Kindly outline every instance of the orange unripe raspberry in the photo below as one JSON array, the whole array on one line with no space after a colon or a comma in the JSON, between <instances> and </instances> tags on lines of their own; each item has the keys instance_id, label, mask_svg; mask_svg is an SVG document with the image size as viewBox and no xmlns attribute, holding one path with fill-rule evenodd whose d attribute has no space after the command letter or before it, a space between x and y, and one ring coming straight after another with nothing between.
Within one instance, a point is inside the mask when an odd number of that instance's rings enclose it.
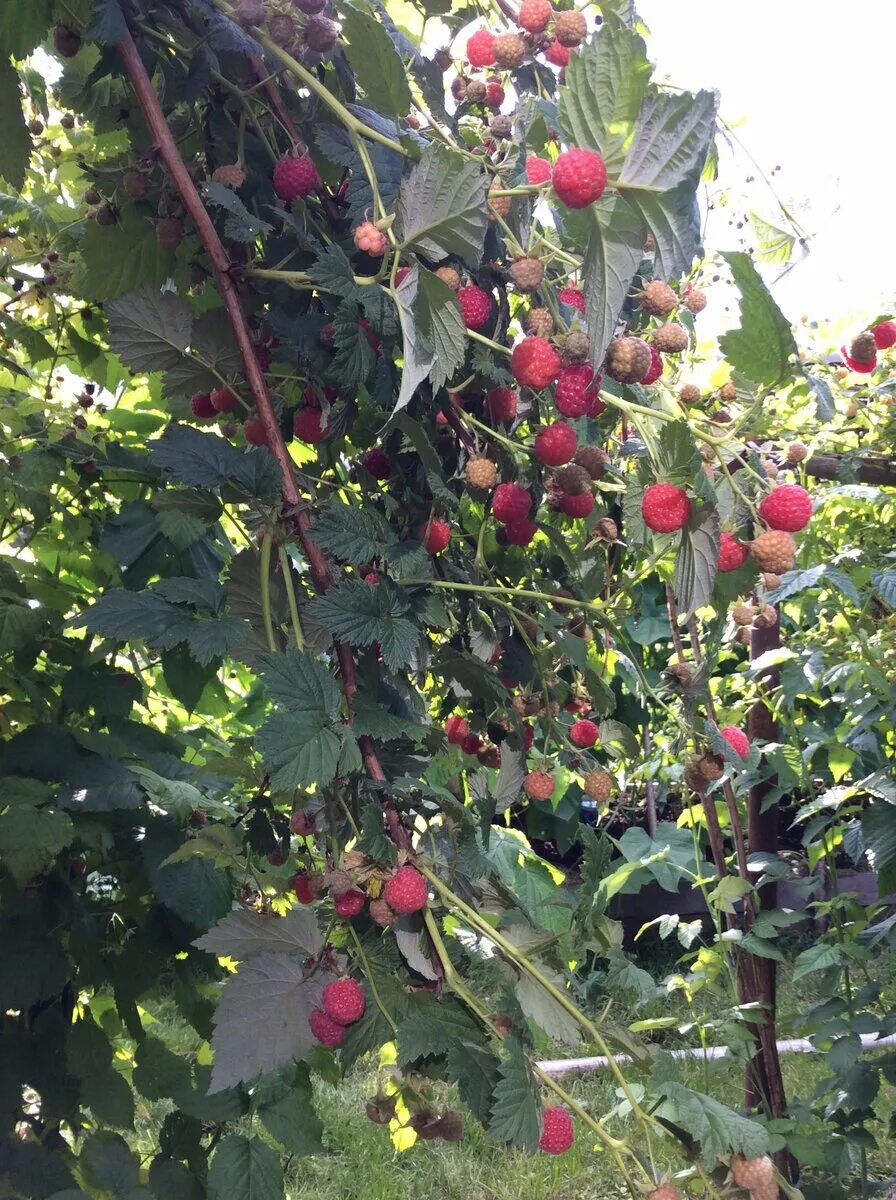
<instances>
[{"instance_id":1,"label":"orange unripe raspberry","mask_svg":"<svg viewBox=\"0 0 896 1200\"><path fill-rule=\"evenodd\" d=\"M237 164L231 165L222 165L215 170L212 175L212 182L216 183L234 190L239 189L245 181L246 176L244 169Z\"/></svg>"},{"instance_id":2,"label":"orange unripe raspberry","mask_svg":"<svg viewBox=\"0 0 896 1200\"><path fill-rule=\"evenodd\" d=\"M778 530L769 530L757 536L751 544L750 553L759 570L779 575L791 570L794 564L796 552L796 544L790 533Z\"/></svg>"},{"instance_id":3,"label":"orange unripe raspberry","mask_svg":"<svg viewBox=\"0 0 896 1200\"><path fill-rule=\"evenodd\" d=\"M560 45L569 48L574 48L580 45L587 33L587 24L583 14L575 10L566 10L556 13L554 21L554 35Z\"/></svg>"},{"instance_id":4,"label":"orange unripe raspberry","mask_svg":"<svg viewBox=\"0 0 896 1200\"><path fill-rule=\"evenodd\" d=\"M435 273L443 283L447 283L454 293L460 286L460 277L453 267L436 267Z\"/></svg>"},{"instance_id":5,"label":"orange unripe raspberry","mask_svg":"<svg viewBox=\"0 0 896 1200\"><path fill-rule=\"evenodd\" d=\"M506 220L510 212L512 197L495 195L495 192L502 190L504 186L501 181L495 179L490 186L487 206L489 219L494 220L499 216L502 220Z\"/></svg>"},{"instance_id":6,"label":"orange unripe raspberry","mask_svg":"<svg viewBox=\"0 0 896 1200\"><path fill-rule=\"evenodd\" d=\"M540 287L544 276L544 265L539 259L531 257L521 257L512 263L509 270L510 275L517 289L523 293L534 292Z\"/></svg>"},{"instance_id":7,"label":"orange unripe raspberry","mask_svg":"<svg viewBox=\"0 0 896 1200\"><path fill-rule=\"evenodd\" d=\"M733 1155L730 1161L731 1177L737 1185L750 1191L754 1191L768 1187L775 1182L774 1166L770 1157L764 1156L752 1159L747 1159L739 1155Z\"/></svg>"},{"instance_id":8,"label":"orange unripe raspberry","mask_svg":"<svg viewBox=\"0 0 896 1200\"><path fill-rule=\"evenodd\" d=\"M683 298L683 302L685 306L691 313L696 315L705 309L707 302L706 294L702 290L689 287L685 292Z\"/></svg>"},{"instance_id":9,"label":"orange unripe raspberry","mask_svg":"<svg viewBox=\"0 0 896 1200\"><path fill-rule=\"evenodd\" d=\"M590 798L600 803L605 803L611 794L613 785L613 778L608 772L601 770L594 770L587 773L584 778L584 793Z\"/></svg>"},{"instance_id":10,"label":"orange unripe raspberry","mask_svg":"<svg viewBox=\"0 0 896 1200\"><path fill-rule=\"evenodd\" d=\"M483 457L470 459L466 466L465 475L466 480L469 485L478 489L489 490L494 487L497 481L497 468L492 461Z\"/></svg>"},{"instance_id":11,"label":"orange unripe raspberry","mask_svg":"<svg viewBox=\"0 0 896 1200\"><path fill-rule=\"evenodd\" d=\"M553 317L547 308L539 307L530 309L525 321L525 328L527 333L535 337L549 338L554 328Z\"/></svg>"},{"instance_id":12,"label":"orange unripe raspberry","mask_svg":"<svg viewBox=\"0 0 896 1200\"><path fill-rule=\"evenodd\" d=\"M668 316L676 307L678 303L678 298L674 290L666 283L660 280L652 280L645 285L641 298L641 306L652 315L663 317Z\"/></svg>"},{"instance_id":13,"label":"orange unripe raspberry","mask_svg":"<svg viewBox=\"0 0 896 1200\"><path fill-rule=\"evenodd\" d=\"M551 775L544 771L538 770L528 773L523 784L523 789L527 796L536 801L544 801L550 799L555 789L555 781Z\"/></svg>"},{"instance_id":14,"label":"orange unripe raspberry","mask_svg":"<svg viewBox=\"0 0 896 1200\"><path fill-rule=\"evenodd\" d=\"M720 388L720 397L724 403L730 403L736 400L737 396L737 392L736 387L732 381L728 381Z\"/></svg>"},{"instance_id":15,"label":"orange unripe raspberry","mask_svg":"<svg viewBox=\"0 0 896 1200\"><path fill-rule=\"evenodd\" d=\"M661 353L680 353L688 347L688 334L684 327L676 322L669 322L659 327L653 332L652 339L654 345Z\"/></svg>"},{"instance_id":16,"label":"orange unripe raspberry","mask_svg":"<svg viewBox=\"0 0 896 1200\"><path fill-rule=\"evenodd\" d=\"M493 45L494 61L500 67L507 70L512 70L521 65L526 55L526 45L522 37L515 33L506 33L495 36Z\"/></svg>"},{"instance_id":17,"label":"orange unripe raspberry","mask_svg":"<svg viewBox=\"0 0 896 1200\"><path fill-rule=\"evenodd\" d=\"M702 397L700 389L695 384L684 384L679 391L679 398L683 405L695 405L700 403Z\"/></svg>"}]
</instances>

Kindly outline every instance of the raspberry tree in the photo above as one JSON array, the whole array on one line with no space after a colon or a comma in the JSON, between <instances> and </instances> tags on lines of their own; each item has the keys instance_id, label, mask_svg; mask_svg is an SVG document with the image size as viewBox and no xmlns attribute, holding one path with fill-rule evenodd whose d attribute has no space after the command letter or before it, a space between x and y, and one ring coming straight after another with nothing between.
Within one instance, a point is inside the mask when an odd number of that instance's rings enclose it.
<instances>
[{"instance_id":1,"label":"raspberry tree","mask_svg":"<svg viewBox=\"0 0 896 1200\"><path fill-rule=\"evenodd\" d=\"M422 1137L460 1138L463 1121L440 1086L454 1081L471 1118L510 1146L561 1154L577 1136L611 1158L631 1195L796 1195L770 1161L786 1106L774 1044L774 959L754 923L774 906L748 869L747 852L775 848L762 821L781 792L717 675L728 603L745 595L756 640L776 626L774 600L799 592L789 573L812 508L799 482L771 482L786 423L773 397L830 397L829 382L800 365L792 335L745 253L724 256L741 297L741 325L721 340L730 377L713 409L678 368L707 299L692 274L700 250L697 187L711 172L716 97L658 88L628 4L604 4L601 17L528 0L485 23L432 6L459 41L430 58L381 4L207 0L37 0L26 13L0 13L0 85L9 128L0 156L5 278L3 419L8 441L0 619L7 742L0 759L2 876L4 1178L15 1195L281 1196L282 1156L321 1149L309 1082L386 1045L390 1070L367 1108L403 1149ZM583 796L604 807L654 745L677 767L696 850L674 867L707 893L720 925L706 958L735 974L757 1049L748 1068L750 1119L690 1087L629 1027L632 974L608 907L640 866L671 862L671 841L619 865L608 840L577 821ZM536 1062L546 1038L608 1054L622 1105L616 1121L587 1110ZM152 1030L143 1002L165 993L207 1045L195 1063L176 1056ZM129 1149L136 1097L173 1102L145 1169ZM580 846L577 885L562 887L522 834ZM881 324L850 346L846 369L875 369L888 340ZM485 993L471 968L486 951L502 965L504 989ZM777 738L760 693L753 713L763 741Z\"/></svg>"}]
</instances>

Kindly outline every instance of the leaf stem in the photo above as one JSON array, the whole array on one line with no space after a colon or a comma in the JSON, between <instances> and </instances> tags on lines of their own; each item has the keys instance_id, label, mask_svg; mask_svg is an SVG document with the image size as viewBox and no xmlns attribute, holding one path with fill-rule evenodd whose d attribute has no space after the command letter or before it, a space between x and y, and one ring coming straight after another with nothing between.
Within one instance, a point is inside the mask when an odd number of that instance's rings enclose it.
<instances>
[{"instance_id":1,"label":"leaf stem","mask_svg":"<svg viewBox=\"0 0 896 1200\"><path fill-rule=\"evenodd\" d=\"M278 546L279 563L284 580L296 646L300 652L304 649L305 641L292 578L291 567L285 545L281 542Z\"/></svg>"},{"instance_id":2,"label":"leaf stem","mask_svg":"<svg viewBox=\"0 0 896 1200\"><path fill-rule=\"evenodd\" d=\"M271 528L265 528L260 555L260 596L264 627L269 650L274 653L277 649L272 618L270 588L270 571L273 537Z\"/></svg>"},{"instance_id":3,"label":"leaf stem","mask_svg":"<svg viewBox=\"0 0 896 1200\"><path fill-rule=\"evenodd\" d=\"M350 923L346 923L353 940L364 971L365 978L369 986L375 1002L381 1013L391 1028L393 1035L397 1032L397 1025L382 1000L374 980L374 976L362 944L356 931Z\"/></svg>"}]
</instances>

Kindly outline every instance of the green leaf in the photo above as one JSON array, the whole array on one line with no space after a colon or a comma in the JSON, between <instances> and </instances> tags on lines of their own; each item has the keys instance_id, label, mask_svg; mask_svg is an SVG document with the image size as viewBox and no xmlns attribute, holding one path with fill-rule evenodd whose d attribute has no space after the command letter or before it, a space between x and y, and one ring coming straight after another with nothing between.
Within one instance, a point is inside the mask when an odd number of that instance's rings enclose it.
<instances>
[{"instance_id":1,"label":"green leaf","mask_svg":"<svg viewBox=\"0 0 896 1200\"><path fill-rule=\"evenodd\" d=\"M579 1024L542 984L527 974L521 974L515 984L516 997L524 1014L553 1040L568 1045L579 1045L582 1040ZM532 960L542 976L555 985L562 992L566 989L566 983L562 976L537 958Z\"/></svg>"},{"instance_id":2,"label":"green leaf","mask_svg":"<svg viewBox=\"0 0 896 1200\"><path fill-rule=\"evenodd\" d=\"M126 1079L114 1069L110 1068L103 1072L93 1073L84 1080L81 1090L81 1102L89 1109L95 1118L104 1123L120 1129L133 1129L135 1117L134 1094Z\"/></svg>"},{"instance_id":3,"label":"green leaf","mask_svg":"<svg viewBox=\"0 0 896 1200\"><path fill-rule=\"evenodd\" d=\"M781 578L781 584L768 594L769 603L776 603L817 586L823 582L834 586L857 605L861 603L859 593L853 581L829 563L823 563L814 567L786 572ZM875 586L872 575L872 586Z\"/></svg>"},{"instance_id":4,"label":"green leaf","mask_svg":"<svg viewBox=\"0 0 896 1200\"><path fill-rule=\"evenodd\" d=\"M412 106L406 69L387 32L372 14L350 4L344 4L340 11L343 38L347 40L344 49L358 82L372 105L378 112L397 118L404 117Z\"/></svg>"},{"instance_id":5,"label":"green leaf","mask_svg":"<svg viewBox=\"0 0 896 1200\"><path fill-rule=\"evenodd\" d=\"M364 806L361 815L361 837L358 842L358 848L376 862L389 865L396 861L396 848L394 842L386 835L383 825L383 811L381 805L374 800Z\"/></svg>"},{"instance_id":6,"label":"green leaf","mask_svg":"<svg viewBox=\"0 0 896 1200\"><path fill-rule=\"evenodd\" d=\"M210 1200L283 1200L283 1174L278 1153L260 1139L231 1133L221 1141L212 1158L208 1179Z\"/></svg>"},{"instance_id":7,"label":"green leaf","mask_svg":"<svg viewBox=\"0 0 896 1200\"><path fill-rule=\"evenodd\" d=\"M0 109L4 114L4 130L0 145L0 177L6 180L13 190L18 191L23 187L32 147L31 138L23 115L18 73L0 49Z\"/></svg>"},{"instance_id":8,"label":"green leaf","mask_svg":"<svg viewBox=\"0 0 896 1200\"><path fill-rule=\"evenodd\" d=\"M807 373L806 377L816 401L816 415L819 421L826 422L833 420L836 410L833 392L829 383L822 377Z\"/></svg>"},{"instance_id":9,"label":"green leaf","mask_svg":"<svg viewBox=\"0 0 896 1200\"><path fill-rule=\"evenodd\" d=\"M120 1134L102 1132L91 1135L84 1144L80 1155L79 1162L95 1185L117 1197L123 1197L138 1185L138 1162Z\"/></svg>"},{"instance_id":10,"label":"green leaf","mask_svg":"<svg viewBox=\"0 0 896 1200\"><path fill-rule=\"evenodd\" d=\"M72 1175L59 1153L54 1153L37 1141L25 1142L11 1135L0 1141L0 1173L4 1178L4 1191L8 1191L11 1183L13 1195L38 1200L47 1197L63 1196L68 1200L88 1200L84 1193L75 1189Z\"/></svg>"},{"instance_id":11,"label":"green leaf","mask_svg":"<svg viewBox=\"0 0 896 1200\"><path fill-rule=\"evenodd\" d=\"M101 226L92 221L86 223L84 235L78 246L80 260L74 274L73 287L76 293L91 299L114 300L147 285L161 286L171 274L174 258L172 252L161 247L152 224L131 205L121 214L119 222L112 226Z\"/></svg>"},{"instance_id":12,"label":"green leaf","mask_svg":"<svg viewBox=\"0 0 896 1200\"><path fill-rule=\"evenodd\" d=\"M172 824L156 830L143 843L143 852L151 887L158 899L192 928L198 931L206 929L230 910L232 899L232 885L228 873L217 869L212 862L198 857L168 865L163 865L169 856L183 843L181 834Z\"/></svg>"},{"instance_id":13,"label":"green leaf","mask_svg":"<svg viewBox=\"0 0 896 1200\"><path fill-rule=\"evenodd\" d=\"M701 459L695 436L686 421L663 422L657 441L655 459L658 476L665 482L684 487L690 486L695 476L701 469Z\"/></svg>"},{"instance_id":14,"label":"green leaf","mask_svg":"<svg viewBox=\"0 0 896 1200\"><path fill-rule=\"evenodd\" d=\"M75 835L74 823L66 813L24 804L15 804L0 815L0 859L16 881L21 885L41 874L51 866L57 854L71 843Z\"/></svg>"},{"instance_id":15,"label":"green leaf","mask_svg":"<svg viewBox=\"0 0 896 1200\"><path fill-rule=\"evenodd\" d=\"M771 388L776 387L795 372L790 360L798 351L790 325L782 313L759 274L749 255L742 252L728 252L721 255L730 268L734 282L740 293L741 328L728 331L718 339L722 353L733 368L755 384Z\"/></svg>"},{"instance_id":16,"label":"green leaf","mask_svg":"<svg viewBox=\"0 0 896 1200\"><path fill-rule=\"evenodd\" d=\"M189 426L171 424L161 437L149 444L151 460L156 467L191 487L218 488L230 485L253 497L272 502L279 498L282 478L279 466L272 453L264 446L245 451L214 433L200 431Z\"/></svg>"},{"instance_id":17,"label":"green leaf","mask_svg":"<svg viewBox=\"0 0 896 1200\"><path fill-rule=\"evenodd\" d=\"M261 1105L256 1109L256 1114L270 1135L291 1155L306 1156L325 1152L322 1141L323 1125L313 1107L313 1096L310 1078L306 1068L299 1068L295 1074L295 1078L287 1093L269 1103Z\"/></svg>"},{"instance_id":18,"label":"green leaf","mask_svg":"<svg viewBox=\"0 0 896 1200\"><path fill-rule=\"evenodd\" d=\"M749 214L749 224L751 231L751 239L754 244L754 260L764 263L782 265L790 262L796 242L795 235L766 221L752 210Z\"/></svg>"},{"instance_id":19,"label":"green leaf","mask_svg":"<svg viewBox=\"0 0 896 1200\"><path fill-rule=\"evenodd\" d=\"M26 5L7 4L0 6L0 54L17 59L23 59L42 41L53 20L54 0L34 0Z\"/></svg>"},{"instance_id":20,"label":"green leaf","mask_svg":"<svg viewBox=\"0 0 896 1200\"><path fill-rule=\"evenodd\" d=\"M589 208L587 241L582 271L591 362L601 363L617 327L619 316L642 257L646 226L636 212L619 197L606 196Z\"/></svg>"},{"instance_id":21,"label":"green leaf","mask_svg":"<svg viewBox=\"0 0 896 1200\"><path fill-rule=\"evenodd\" d=\"M95 604L72 620L72 626L86 628L101 635L123 641L139 641L158 649L169 649L185 641L195 659L203 666L235 649L245 637L245 626L239 618L201 619L151 592L132 592L125 589L116 589L103 594Z\"/></svg>"},{"instance_id":22,"label":"green leaf","mask_svg":"<svg viewBox=\"0 0 896 1200\"><path fill-rule=\"evenodd\" d=\"M430 378L435 390L451 380L464 361L467 347L466 329L459 305L453 290L433 272L419 269L417 276L417 294L413 309L417 333L433 356Z\"/></svg>"},{"instance_id":23,"label":"green leaf","mask_svg":"<svg viewBox=\"0 0 896 1200\"><path fill-rule=\"evenodd\" d=\"M268 654L261 660L266 687L272 699L290 712L298 714L319 714L334 718L338 715L341 693L338 684L323 664L307 653L292 648L281 654Z\"/></svg>"},{"instance_id":24,"label":"green leaf","mask_svg":"<svg viewBox=\"0 0 896 1200\"><path fill-rule=\"evenodd\" d=\"M224 227L224 236L231 240L247 243L254 242L262 235L271 231L273 226L252 215L233 190L223 185L208 181L201 185L202 197L206 202L223 209L227 214Z\"/></svg>"},{"instance_id":25,"label":"green leaf","mask_svg":"<svg viewBox=\"0 0 896 1200\"><path fill-rule=\"evenodd\" d=\"M361 581L351 581L340 584L314 599L309 606L310 615L335 638L354 646L367 647L378 641L386 665L393 671L406 670L419 640L419 631L406 614L411 610L408 602L388 581L384 580L378 586L372 586Z\"/></svg>"},{"instance_id":26,"label":"green leaf","mask_svg":"<svg viewBox=\"0 0 896 1200\"><path fill-rule=\"evenodd\" d=\"M499 1061L489 1049L478 1044L465 1043L452 1046L448 1053L446 1065L447 1074L457 1083L461 1098L483 1125L487 1125L490 1116L492 1099L499 1076Z\"/></svg>"},{"instance_id":27,"label":"green leaf","mask_svg":"<svg viewBox=\"0 0 896 1200\"><path fill-rule=\"evenodd\" d=\"M670 1113L664 1104L663 1112L699 1141L703 1158L709 1162L727 1155L734 1151L748 1158L759 1157L765 1153L768 1145L768 1134L762 1126L739 1115L709 1096L695 1092L673 1080L661 1084L658 1089L672 1108Z\"/></svg>"},{"instance_id":28,"label":"green leaf","mask_svg":"<svg viewBox=\"0 0 896 1200\"><path fill-rule=\"evenodd\" d=\"M318 253L317 259L308 269L308 274L312 281L319 285L320 289L334 294L344 299L356 299L361 290L354 280L354 270L351 262L338 244L331 243Z\"/></svg>"},{"instance_id":29,"label":"green leaf","mask_svg":"<svg viewBox=\"0 0 896 1200\"><path fill-rule=\"evenodd\" d=\"M538 1145L541 1131L541 1108L535 1083L522 1046L517 1038L508 1039L508 1057L501 1062L499 1069L499 1079L494 1089L489 1131L493 1136L529 1152L534 1152Z\"/></svg>"},{"instance_id":30,"label":"green leaf","mask_svg":"<svg viewBox=\"0 0 896 1200\"><path fill-rule=\"evenodd\" d=\"M149 286L145 286L106 305L110 349L121 358L124 364L136 371L149 372L164 370L180 364L190 342L193 322L192 312L185 302L171 293Z\"/></svg>"},{"instance_id":31,"label":"green leaf","mask_svg":"<svg viewBox=\"0 0 896 1200\"><path fill-rule=\"evenodd\" d=\"M871 586L880 598L888 607L896 609L896 569L875 572L871 577Z\"/></svg>"},{"instance_id":32,"label":"green leaf","mask_svg":"<svg viewBox=\"0 0 896 1200\"><path fill-rule=\"evenodd\" d=\"M454 254L471 265L478 265L481 259L485 234L488 223L486 209L487 177L478 164L432 142L401 184L398 201L397 221L402 241L401 251L414 250L436 260Z\"/></svg>"},{"instance_id":33,"label":"green leaf","mask_svg":"<svg viewBox=\"0 0 896 1200\"><path fill-rule=\"evenodd\" d=\"M315 519L312 536L319 547L339 559L356 564L366 563L385 556L397 541L397 536L383 516L371 506L359 507L332 500Z\"/></svg>"},{"instance_id":34,"label":"green leaf","mask_svg":"<svg viewBox=\"0 0 896 1200\"><path fill-rule=\"evenodd\" d=\"M192 1077L189 1063L182 1057L174 1053L157 1038L148 1035L138 1045L135 1055L135 1066L132 1077L134 1087L148 1100L161 1100L171 1098L177 1101L180 1096L192 1090Z\"/></svg>"},{"instance_id":35,"label":"green leaf","mask_svg":"<svg viewBox=\"0 0 896 1200\"><path fill-rule=\"evenodd\" d=\"M324 946L314 913L304 909L293 908L283 917L269 916L250 910L238 910L228 914L204 935L193 943L196 947L209 953L242 961L255 955L281 953L308 957L317 954Z\"/></svg>"},{"instance_id":36,"label":"green leaf","mask_svg":"<svg viewBox=\"0 0 896 1200\"><path fill-rule=\"evenodd\" d=\"M157 1200L203 1200L204 1192L198 1180L183 1162L158 1154L153 1160L149 1170L149 1185Z\"/></svg>"},{"instance_id":37,"label":"green leaf","mask_svg":"<svg viewBox=\"0 0 896 1200\"><path fill-rule=\"evenodd\" d=\"M694 510L688 523L683 530L676 560L673 587L681 616L689 616L711 600L715 582L721 532L718 514L715 509L703 508Z\"/></svg>"},{"instance_id":38,"label":"green leaf","mask_svg":"<svg viewBox=\"0 0 896 1200\"><path fill-rule=\"evenodd\" d=\"M420 270L415 267L407 275L396 290L395 297L403 344L403 364L400 390L395 405L395 411L399 412L409 404L420 386L429 376L434 365L435 351L419 336L412 307L416 300Z\"/></svg>"},{"instance_id":39,"label":"green leaf","mask_svg":"<svg viewBox=\"0 0 896 1200\"><path fill-rule=\"evenodd\" d=\"M839 965L842 960L842 953L839 947L833 944L821 942L811 946L799 954L795 960L792 979L795 983L807 976Z\"/></svg>"},{"instance_id":40,"label":"green leaf","mask_svg":"<svg viewBox=\"0 0 896 1200\"><path fill-rule=\"evenodd\" d=\"M448 997L440 1001L433 999L422 1000L398 1025L396 1039L398 1046L398 1062L404 1064L423 1058L447 1054L452 1049L481 1041L477 1024L457 1002Z\"/></svg>"},{"instance_id":41,"label":"green leaf","mask_svg":"<svg viewBox=\"0 0 896 1200\"><path fill-rule=\"evenodd\" d=\"M288 713L275 713L258 731L256 742L271 778L272 787L277 791L327 785L336 775L343 743L341 733L333 727L333 722L324 713L309 713L298 715Z\"/></svg>"}]
</instances>

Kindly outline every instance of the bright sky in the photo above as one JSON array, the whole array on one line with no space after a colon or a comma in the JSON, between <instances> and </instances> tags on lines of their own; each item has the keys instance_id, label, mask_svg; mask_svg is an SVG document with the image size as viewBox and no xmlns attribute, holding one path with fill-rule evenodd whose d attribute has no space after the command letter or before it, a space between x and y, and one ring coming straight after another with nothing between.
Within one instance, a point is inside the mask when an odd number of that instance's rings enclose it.
<instances>
[{"instance_id":1,"label":"bright sky","mask_svg":"<svg viewBox=\"0 0 896 1200\"><path fill-rule=\"evenodd\" d=\"M778 164L783 169L773 176L775 189L812 237L810 254L774 286L774 293L786 315L796 321L804 312L813 320L834 322L849 312L870 316L893 307L896 300L896 240L891 229L896 183L893 143L893 55L896 44L896 6L889 0L853 0L848 6L827 0L637 0L637 11L650 30L648 53L657 66L657 77L692 90L708 86L721 92L721 113L767 175ZM733 170L729 158L722 181L744 194L745 206L773 219L774 202L760 181L746 186L751 169L746 159ZM709 247L737 250L740 233L727 225L727 212L708 230Z\"/></svg>"}]
</instances>

